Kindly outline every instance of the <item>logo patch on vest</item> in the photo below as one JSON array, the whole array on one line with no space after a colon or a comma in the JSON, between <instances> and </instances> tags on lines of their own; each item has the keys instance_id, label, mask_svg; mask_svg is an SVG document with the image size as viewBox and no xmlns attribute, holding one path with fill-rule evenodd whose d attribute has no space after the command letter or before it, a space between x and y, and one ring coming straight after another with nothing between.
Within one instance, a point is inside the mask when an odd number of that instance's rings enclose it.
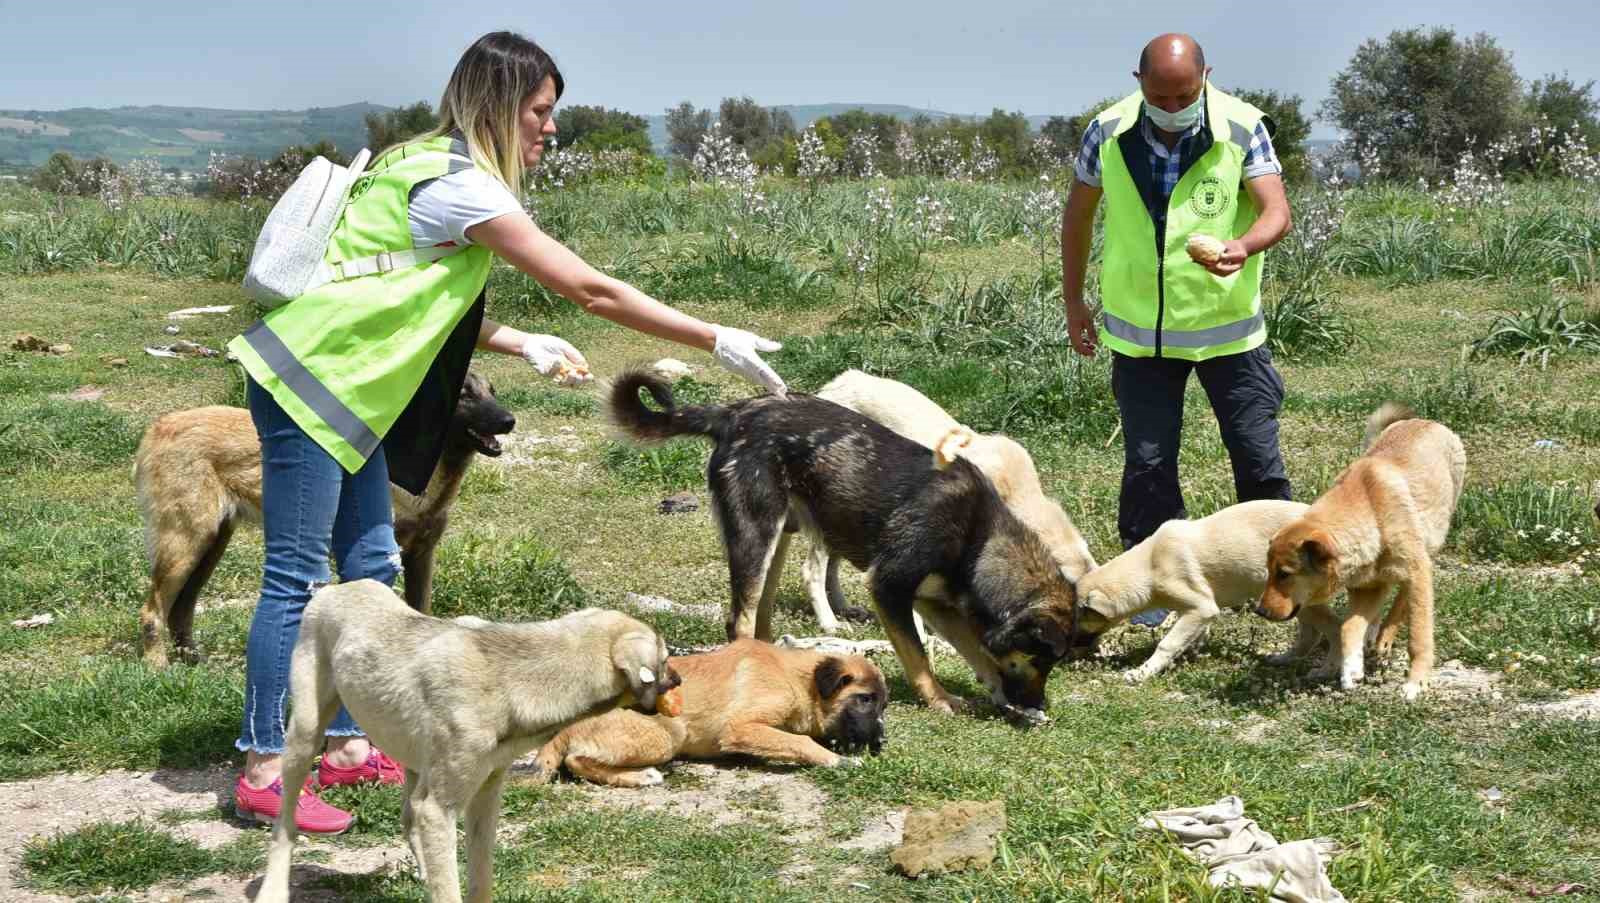
<instances>
[{"instance_id":1,"label":"logo patch on vest","mask_svg":"<svg viewBox=\"0 0 1600 903\"><path fill-rule=\"evenodd\" d=\"M1228 190L1220 179L1214 176L1208 176L1199 181L1190 197L1189 206L1196 215L1208 219L1218 217L1227 206L1231 199Z\"/></svg>"},{"instance_id":2,"label":"logo patch on vest","mask_svg":"<svg viewBox=\"0 0 1600 903\"><path fill-rule=\"evenodd\" d=\"M372 186L377 176L368 174L361 177L352 185L349 195L349 201L352 202L358 199L366 193Z\"/></svg>"}]
</instances>

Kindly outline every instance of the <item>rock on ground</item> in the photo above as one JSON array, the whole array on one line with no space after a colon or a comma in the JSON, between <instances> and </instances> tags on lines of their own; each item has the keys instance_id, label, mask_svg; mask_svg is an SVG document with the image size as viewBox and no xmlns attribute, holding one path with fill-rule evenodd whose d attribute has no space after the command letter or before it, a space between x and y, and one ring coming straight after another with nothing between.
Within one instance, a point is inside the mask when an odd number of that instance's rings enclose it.
<instances>
[{"instance_id":1,"label":"rock on ground","mask_svg":"<svg viewBox=\"0 0 1600 903\"><path fill-rule=\"evenodd\" d=\"M906 816L903 843L890 854L891 861L909 878L944 874L965 869L988 867L995 858L998 838L1006 824L1003 801L987 802L960 801L931 810L914 810Z\"/></svg>"}]
</instances>

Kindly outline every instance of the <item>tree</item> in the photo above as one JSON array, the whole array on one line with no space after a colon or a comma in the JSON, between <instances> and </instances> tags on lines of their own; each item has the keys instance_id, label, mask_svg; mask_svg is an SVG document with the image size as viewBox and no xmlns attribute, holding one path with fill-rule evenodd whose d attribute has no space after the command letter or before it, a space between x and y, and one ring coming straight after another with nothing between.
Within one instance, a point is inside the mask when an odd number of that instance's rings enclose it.
<instances>
[{"instance_id":1,"label":"tree","mask_svg":"<svg viewBox=\"0 0 1600 903\"><path fill-rule=\"evenodd\" d=\"M1002 174L1015 175L1026 169L1029 137L1029 129L1026 117L1020 112L1008 113L999 108L994 108L989 116L978 124L976 131L990 150L999 158Z\"/></svg>"},{"instance_id":2,"label":"tree","mask_svg":"<svg viewBox=\"0 0 1600 903\"><path fill-rule=\"evenodd\" d=\"M1305 144L1310 134L1310 121L1301 110L1302 98L1298 95L1286 95L1274 90L1256 89L1237 89L1232 92L1236 97L1259 108L1272 120L1275 130L1272 136L1272 145L1282 167L1285 182L1302 182L1311 173Z\"/></svg>"},{"instance_id":3,"label":"tree","mask_svg":"<svg viewBox=\"0 0 1600 903\"><path fill-rule=\"evenodd\" d=\"M1082 136L1074 117L1053 115L1041 126L1040 134L1049 143L1053 155L1060 160L1073 160L1077 155Z\"/></svg>"},{"instance_id":4,"label":"tree","mask_svg":"<svg viewBox=\"0 0 1600 903\"><path fill-rule=\"evenodd\" d=\"M651 149L646 120L641 116L600 106L576 105L562 108L556 114L558 136L563 146L584 146L592 149L627 148L649 153Z\"/></svg>"},{"instance_id":5,"label":"tree","mask_svg":"<svg viewBox=\"0 0 1600 903\"><path fill-rule=\"evenodd\" d=\"M1525 101L1525 109L1534 124L1548 126L1554 130L1553 138L1556 143L1562 142L1570 135L1576 134L1584 138L1592 148L1600 144L1600 104L1593 95L1594 80L1578 85L1565 74L1558 76L1553 73L1531 83Z\"/></svg>"},{"instance_id":6,"label":"tree","mask_svg":"<svg viewBox=\"0 0 1600 903\"><path fill-rule=\"evenodd\" d=\"M1521 82L1511 64L1510 55L1484 33L1462 40L1450 28L1395 30L1385 40L1367 39L1357 50L1347 66L1332 79L1331 93L1320 109L1323 117L1348 133L1355 146L1376 152L1383 176L1406 181L1441 176L1471 147L1482 149L1510 133L1520 123L1523 101Z\"/></svg>"},{"instance_id":7,"label":"tree","mask_svg":"<svg viewBox=\"0 0 1600 903\"><path fill-rule=\"evenodd\" d=\"M427 101L419 101L413 105L391 109L380 113L367 113L364 119L368 137L367 147L376 155L385 149L432 130L438 125L438 118Z\"/></svg>"},{"instance_id":8,"label":"tree","mask_svg":"<svg viewBox=\"0 0 1600 903\"><path fill-rule=\"evenodd\" d=\"M685 159L692 159L702 140L711 127L711 110L698 110L688 101L684 101L677 106L666 110L665 124L668 133L669 153L673 156Z\"/></svg>"}]
</instances>

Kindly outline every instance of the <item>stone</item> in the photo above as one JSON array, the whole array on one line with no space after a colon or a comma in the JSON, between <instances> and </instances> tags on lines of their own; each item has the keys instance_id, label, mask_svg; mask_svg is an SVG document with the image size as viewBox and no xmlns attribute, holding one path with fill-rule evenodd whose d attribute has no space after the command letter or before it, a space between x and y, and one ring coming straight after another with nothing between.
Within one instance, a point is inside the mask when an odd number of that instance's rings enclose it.
<instances>
[{"instance_id":1,"label":"stone","mask_svg":"<svg viewBox=\"0 0 1600 903\"><path fill-rule=\"evenodd\" d=\"M998 836L1004 831L1006 824L1003 800L986 802L959 801L934 809L913 810L906 817L903 842L890 855L891 861L906 875L913 878L945 874L961 870L988 867L996 857Z\"/></svg>"},{"instance_id":2,"label":"stone","mask_svg":"<svg viewBox=\"0 0 1600 903\"><path fill-rule=\"evenodd\" d=\"M700 503L694 492L684 491L669 497L661 501L658 506L658 512L665 514L686 513L698 510Z\"/></svg>"}]
</instances>

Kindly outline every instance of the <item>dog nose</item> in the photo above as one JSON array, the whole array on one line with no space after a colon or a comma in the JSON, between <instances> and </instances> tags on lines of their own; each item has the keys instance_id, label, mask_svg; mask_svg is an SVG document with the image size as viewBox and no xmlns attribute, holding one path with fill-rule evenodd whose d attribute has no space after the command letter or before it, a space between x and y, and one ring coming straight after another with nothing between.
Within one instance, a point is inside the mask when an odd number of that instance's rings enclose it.
<instances>
[{"instance_id":1,"label":"dog nose","mask_svg":"<svg viewBox=\"0 0 1600 903\"><path fill-rule=\"evenodd\" d=\"M1252 610L1254 614L1265 619L1271 619L1264 606L1258 604Z\"/></svg>"},{"instance_id":2,"label":"dog nose","mask_svg":"<svg viewBox=\"0 0 1600 903\"><path fill-rule=\"evenodd\" d=\"M515 426L515 416L508 413L504 417L497 425L496 434L507 433L512 432Z\"/></svg>"}]
</instances>

